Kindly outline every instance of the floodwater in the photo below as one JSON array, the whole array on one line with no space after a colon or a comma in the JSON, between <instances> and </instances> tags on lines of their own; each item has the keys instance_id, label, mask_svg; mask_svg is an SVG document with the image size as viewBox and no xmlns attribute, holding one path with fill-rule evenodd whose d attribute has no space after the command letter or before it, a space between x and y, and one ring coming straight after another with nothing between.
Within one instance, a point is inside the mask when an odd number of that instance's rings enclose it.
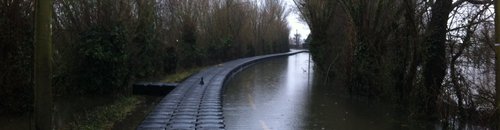
<instances>
[{"instance_id":1,"label":"floodwater","mask_svg":"<svg viewBox=\"0 0 500 130\"><path fill-rule=\"evenodd\" d=\"M358 98L353 98L345 94L333 92L330 88L341 87L333 85L322 86L321 83L315 83L315 81L322 82L314 79L313 62L309 62L309 53L301 53L299 54L265 61L249 67L236 75L226 84L223 95L225 124L227 129L271 130L318 130L325 129L329 130L336 129L369 129L373 130L382 129L416 129L406 123L402 122L399 118L405 116L396 112L388 105L378 102L373 102L368 99Z\"/></svg>"}]
</instances>

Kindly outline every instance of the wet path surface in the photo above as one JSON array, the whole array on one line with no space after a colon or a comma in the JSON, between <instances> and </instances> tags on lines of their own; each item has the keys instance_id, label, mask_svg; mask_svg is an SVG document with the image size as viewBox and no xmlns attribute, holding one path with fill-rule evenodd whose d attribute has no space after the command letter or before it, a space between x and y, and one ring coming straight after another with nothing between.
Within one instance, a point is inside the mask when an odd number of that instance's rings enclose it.
<instances>
[{"instance_id":1,"label":"wet path surface","mask_svg":"<svg viewBox=\"0 0 500 130\"><path fill-rule=\"evenodd\" d=\"M291 130L314 129L392 129L404 129L409 127L405 123L398 122L400 114L393 112L394 110L381 103L373 103L368 101L368 99L353 98L341 93L334 93L335 90L328 89L340 86L329 85L325 86L315 85L314 74L312 67L312 63L308 63L309 59L309 53L301 53L292 56L274 59L257 64L248 68L234 76L225 86L223 96L223 110L225 119L226 129L271 130Z\"/></svg>"},{"instance_id":2,"label":"wet path surface","mask_svg":"<svg viewBox=\"0 0 500 130\"><path fill-rule=\"evenodd\" d=\"M225 86L224 99L224 115L226 118L227 129L286 129L290 130L296 128L304 128L304 121L306 117L308 104L307 100L310 89L308 81L311 78L308 71L308 54L303 53L292 56L276 59L254 65L239 73Z\"/></svg>"}]
</instances>

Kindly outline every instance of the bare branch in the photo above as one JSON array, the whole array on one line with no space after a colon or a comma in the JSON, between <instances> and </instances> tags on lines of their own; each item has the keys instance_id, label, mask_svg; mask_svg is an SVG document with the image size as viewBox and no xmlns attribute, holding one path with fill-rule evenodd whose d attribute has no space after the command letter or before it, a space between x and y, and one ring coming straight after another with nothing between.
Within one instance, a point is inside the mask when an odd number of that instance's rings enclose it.
<instances>
[{"instance_id":1,"label":"bare branch","mask_svg":"<svg viewBox=\"0 0 500 130\"><path fill-rule=\"evenodd\" d=\"M473 4L493 4L493 0L459 0L452 4L452 7L456 7L464 3L465 2L467 2Z\"/></svg>"}]
</instances>

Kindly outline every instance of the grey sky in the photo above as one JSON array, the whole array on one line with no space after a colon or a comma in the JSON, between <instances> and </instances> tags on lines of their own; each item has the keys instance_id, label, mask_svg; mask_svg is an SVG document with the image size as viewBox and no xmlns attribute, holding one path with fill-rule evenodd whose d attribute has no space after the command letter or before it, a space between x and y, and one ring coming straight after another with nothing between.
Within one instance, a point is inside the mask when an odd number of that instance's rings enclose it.
<instances>
[{"instance_id":1,"label":"grey sky","mask_svg":"<svg viewBox=\"0 0 500 130\"><path fill-rule=\"evenodd\" d=\"M284 0L284 2L286 2L289 8L289 9L293 10L287 19L289 23L290 29L291 27L290 37L294 37L293 36L297 31L300 35L301 33L301 38L304 39L309 35L310 31L310 30L306 23L302 22L299 17L299 13L296 11L294 2L292 1L294 0Z\"/></svg>"}]
</instances>

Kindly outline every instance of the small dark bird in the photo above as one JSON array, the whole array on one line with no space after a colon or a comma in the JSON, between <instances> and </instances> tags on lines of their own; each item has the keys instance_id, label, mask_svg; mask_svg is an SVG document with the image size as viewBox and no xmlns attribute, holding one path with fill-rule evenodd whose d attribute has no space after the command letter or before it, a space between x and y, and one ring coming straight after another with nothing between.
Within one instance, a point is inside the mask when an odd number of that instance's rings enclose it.
<instances>
[{"instance_id":1,"label":"small dark bird","mask_svg":"<svg viewBox=\"0 0 500 130\"><path fill-rule=\"evenodd\" d=\"M199 84L202 85L204 85L204 81L202 76L201 79L201 80Z\"/></svg>"}]
</instances>

